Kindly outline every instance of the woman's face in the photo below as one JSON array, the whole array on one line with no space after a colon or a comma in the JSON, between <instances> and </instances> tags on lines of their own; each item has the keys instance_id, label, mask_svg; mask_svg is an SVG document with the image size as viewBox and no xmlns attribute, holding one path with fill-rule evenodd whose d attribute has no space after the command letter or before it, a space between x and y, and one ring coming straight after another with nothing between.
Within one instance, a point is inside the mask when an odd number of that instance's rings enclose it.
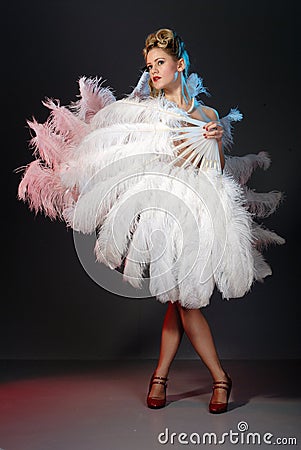
<instances>
[{"instance_id":1,"label":"woman's face","mask_svg":"<svg viewBox=\"0 0 301 450\"><path fill-rule=\"evenodd\" d=\"M148 52L146 60L146 66L150 76L152 82L154 87L159 90L162 89L172 89L178 86L181 82L180 73L183 69L183 60L176 60L164 50L157 47L155 47Z\"/></svg>"}]
</instances>

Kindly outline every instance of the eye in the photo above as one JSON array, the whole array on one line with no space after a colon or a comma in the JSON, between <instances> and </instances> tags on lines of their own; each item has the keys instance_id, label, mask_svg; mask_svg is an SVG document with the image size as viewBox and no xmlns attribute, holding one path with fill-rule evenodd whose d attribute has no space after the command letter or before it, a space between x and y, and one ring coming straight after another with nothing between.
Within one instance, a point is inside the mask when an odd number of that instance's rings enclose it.
<instances>
[{"instance_id":1,"label":"eye","mask_svg":"<svg viewBox=\"0 0 301 450\"><path fill-rule=\"evenodd\" d=\"M158 65L160 65L164 64L165 61L163 60L159 60L158 63Z\"/></svg>"},{"instance_id":2,"label":"eye","mask_svg":"<svg viewBox=\"0 0 301 450\"><path fill-rule=\"evenodd\" d=\"M147 65L149 66L146 66L146 71L149 72L151 70L152 66L151 65Z\"/></svg>"}]
</instances>

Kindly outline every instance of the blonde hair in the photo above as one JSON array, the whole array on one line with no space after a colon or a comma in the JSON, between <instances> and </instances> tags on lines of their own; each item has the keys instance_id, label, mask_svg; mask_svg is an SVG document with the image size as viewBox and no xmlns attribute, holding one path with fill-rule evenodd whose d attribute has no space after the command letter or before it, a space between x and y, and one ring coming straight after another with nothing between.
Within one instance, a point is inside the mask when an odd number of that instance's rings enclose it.
<instances>
[{"instance_id":1,"label":"blonde hair","mask_svg":"<svg viewBox=\"0 0 301 450\"><path fill-rule=\"evenodd\" d=\"M145 46L143 50L143 55L145 60L146 60L148 52L155 47L161 48L162 49L176 60L183 58L185 64L185 68L183 72L184 79L186 81L189 72L190 64L189 56L184 43L180 36L173 30L164 28L157 31L148 35L145 42ZM160 92L154 88L150 79L149 82L151 96L158 96Z\"/></svg>"}]
</instances>

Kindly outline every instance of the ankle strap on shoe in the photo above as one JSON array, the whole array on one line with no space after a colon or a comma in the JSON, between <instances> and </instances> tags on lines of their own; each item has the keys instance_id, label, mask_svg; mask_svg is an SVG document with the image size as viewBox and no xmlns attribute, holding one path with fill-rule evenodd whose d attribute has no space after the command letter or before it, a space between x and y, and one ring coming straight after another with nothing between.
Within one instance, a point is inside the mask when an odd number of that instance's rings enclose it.
<instances>
[{"instance_id":1,"label":"ankle strap on shoe","mask_svg":"<svg viewBox=\"0 0 301 450\"><path fill-rule=\"evenodd\" d=\"M151 384L160 384L166 386L167 382L166 384L166 381L162 382L164 381L157 381L153 380L152 379Z\"/></svg>"},{"instance_id":2,"label":"ankle strap on shoe","mask_svg":"<svg viewBox=\"0 0 301 450\"><path fill-rule=\"evenodd\" d=\"M152 376L151 380L151 384L160 384L166 386L168 379L167 377Z\"/></svg>"},{"instance_id":3,"label":"ankle strap on shoe","mask_svg":"<svg viewBox=\"0 0 301 450\"><path fill-rule=\"evenodd\" d=\"M154 376L153 374L152 379L158 379L166 381L169 379L166 377Z\"/></svg>"},{"instance_id":4,"label":"ankle strap on shoe","mask_svg":"<svg viewBox=\"0 0 301 450\"><path fill-rule=\"evenodd\" d=\"M231 385L231 381L230 380L228 381L219 381L213 382L213 389L218 389L216 388L228 390L229 389Z\"/></svg>"}]
</instances>

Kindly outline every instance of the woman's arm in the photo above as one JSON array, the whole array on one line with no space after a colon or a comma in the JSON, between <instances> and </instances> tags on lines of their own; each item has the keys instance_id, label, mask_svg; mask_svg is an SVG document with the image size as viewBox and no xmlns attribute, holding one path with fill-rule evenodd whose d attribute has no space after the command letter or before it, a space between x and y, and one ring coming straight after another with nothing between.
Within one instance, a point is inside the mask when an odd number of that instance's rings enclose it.
<instances>
[{"instance_id":1,"label":"woman's arm","mask_svg":"<svg viewBox=\"0 0 301 450\"><path fill-rule=\"evenodd\" d=\"M221 167L222 171L224 168L225 162L223 148L222 140L223 134L223 127L220 125L219 118L217 111L212 108L207 107L203 107L205 113L211 121L207 123L204 127L206 131L205 136L205 138L213 139L217 140L219 152Z\"/></svg>"}]
</instances>

